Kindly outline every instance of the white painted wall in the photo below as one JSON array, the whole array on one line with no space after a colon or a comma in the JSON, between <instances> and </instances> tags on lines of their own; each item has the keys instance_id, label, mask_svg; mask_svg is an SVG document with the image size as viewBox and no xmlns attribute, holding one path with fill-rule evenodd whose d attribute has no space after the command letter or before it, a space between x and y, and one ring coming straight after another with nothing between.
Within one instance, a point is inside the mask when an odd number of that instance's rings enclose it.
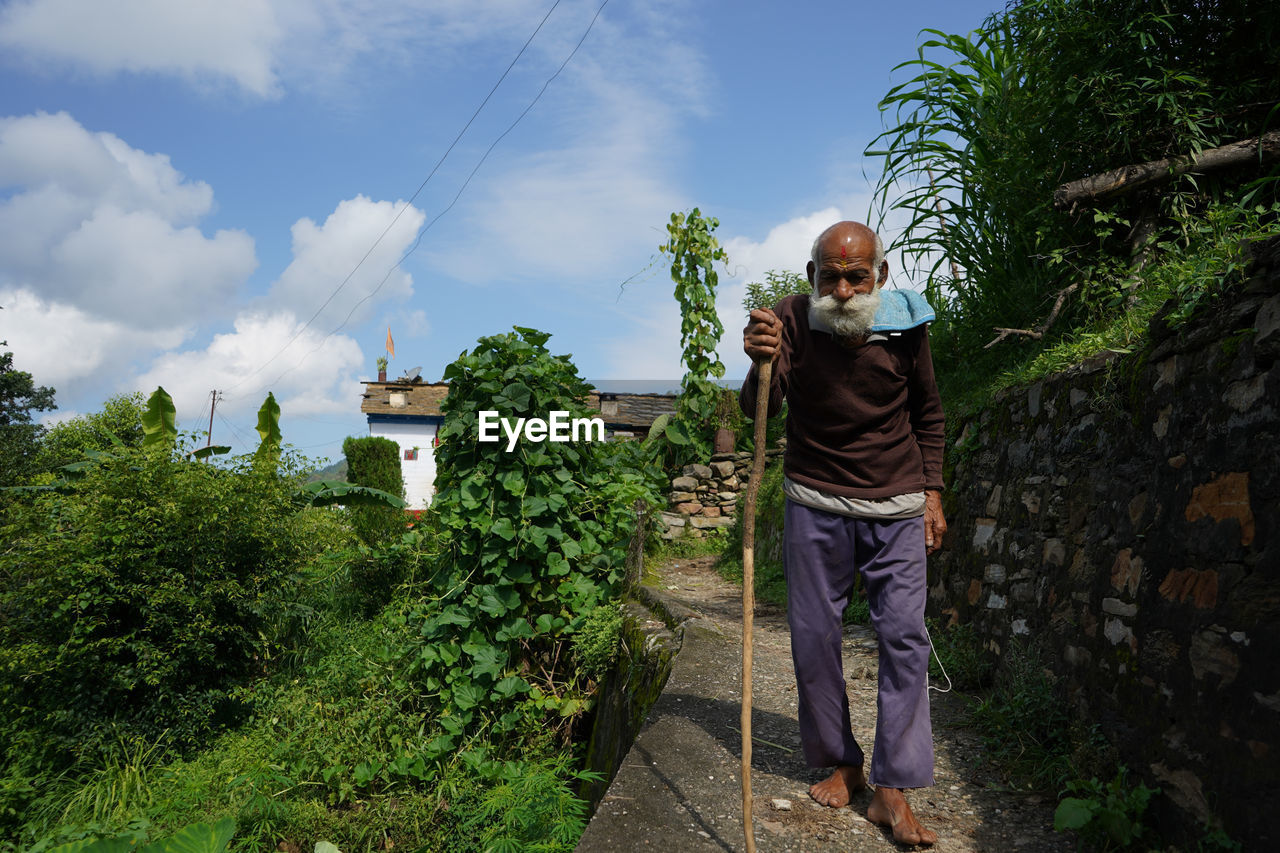
<instances>
[{"instance_id":1,"label":"white painted wall","mask_svg":"<svg viewBox=\"0 0 1280 853\"><path fill-rule=\"evenodd\" d=\"M405 497L409 509L425 509L432 500L436 467L433 450L433 443L438 427L433 424L377 421L369 424L371 436L388 438L400 446L399 454L405 487ZM405 461L403 452L418 447L418 457L416 461Z\"/></svg>"}]
</instances>

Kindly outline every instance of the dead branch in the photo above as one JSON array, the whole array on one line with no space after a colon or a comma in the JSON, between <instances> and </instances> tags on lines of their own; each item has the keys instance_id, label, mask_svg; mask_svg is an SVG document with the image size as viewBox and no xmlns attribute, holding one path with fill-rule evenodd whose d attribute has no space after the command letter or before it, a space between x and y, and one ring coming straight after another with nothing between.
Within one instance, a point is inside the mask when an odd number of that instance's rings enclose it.
<instances>
[{"instance_id":1,"label":"dead branch","mask_svg":"<svg viewBox=\"0 0 1280 853\"><path fill-rule=\"evenodd\" d=\"M1052 308L1043 324L1038 329L1030 330L995 327L994 331L998 333L997 337L983 347L989 349L1011 336L1018 335L1038 340L1043 338L1045 334L1056 320L1067 297L1078 289L1079 284L1072 284L1058 292Z\"/></svg>"},{"instance_id":2,"label":"dead branch","mask_svg":"<svg viewBox=\"0 0 1280 853\"><path fill-rule=\"evenodd\" d=\"M1162 159L1141 164L1130 165L1063 184L1054 191L1053 198L1054 208L1066 209L1076 202L1106 199L1165 183L1180 175L1192 172L1204 173L1254 162L1267 162L1280 156L1280 131L1272 131L1261 136L1238 141L1219 147L1201 150L1198 154Z\"/></svg>"},{"instance_id":3,"label":"dead branch","mask_svg":"<svg viewBox=\"0 0 1280 853\"><path fill-rule=\"evenodd\" d=\"M986 349L990 349L1012 335L1020 335L1029 337L1035 339L1039 339L1043 337L1043 333L1032 330L1014 329L998 327L993 330L999 333L997 337L983 347Z\"/></svg>"}]
</instances>

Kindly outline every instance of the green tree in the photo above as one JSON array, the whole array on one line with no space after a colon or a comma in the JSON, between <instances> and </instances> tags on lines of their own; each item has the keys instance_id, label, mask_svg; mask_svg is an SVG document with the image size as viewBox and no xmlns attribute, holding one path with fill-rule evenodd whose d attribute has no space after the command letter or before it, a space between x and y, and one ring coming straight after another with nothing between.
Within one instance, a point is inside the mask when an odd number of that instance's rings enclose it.
<instances>
[{"instance_id":1,"label":"green tree","mask_svg":"<svg viewBox=\"0 0 1280 853\"><path fill-rule=\"evenodd\" d=\"M108 451L115 446L140 447L143 439L142 418L145 400L140 392L109 397L100 411L78 416L49 427L41 441L34 465L38 471L47 472L64 465L84 459L87 451Z\"/></svg>"},{"instance_id":2,"label":"green tree","mask_svg":"<svg viewBox=\"0 0 1280 853\"><path fill-rule=\"evenodd\" d=\"M383 437L368 436L364 437L349 437L344 440L343 450L348 466L348 481L359 485L372 487L402 498L405 492L399 456L399 446L393 441ZM374 547L391 543L404 532L406 522L403 510L387 506L368 505L350 507L353 529L365 544Z\"/></svg>"},{"instance_id":3,"label":"green tree","mask_svg":"<svg viewBox=\"0 0 1280 853\"><path fill-rule=\"evenodd\" d=\"M669 238L659 249L671 258L670 275L675 284L675 297L681 309L681 326L682 360L686 368L676 414L667 424L666 437L682 451L674 461L705 460L710 456L714 414L722 388L714 380L724 376L724 368L715 351L724 328L715 308L715 293L718 283L715 262L725 263L727 256L712 233L720 223L713 217L704 217L696 207L687 213L673 213L667 227Z\"/></svg>"},{"instance_id":4,"label":"green tree","mask_svg":"<svg viewBox=\"0 0 1280 853\"><path fill-rule=\"evenodd\" d=\"M770 270L765 273L765 282L747 282L743 306L746 313L757 308L773 308L786 296L794 294L807 294L812 292L812 288L806 276L798 273Z\"/></svg>"},{"instance_id":5,"label":"green tree","mask_svg":"<svg viewBox=\"0 0 1280 853\"><path fill-rule=\"evenodd\" d=\"M54 389L44 386L36 386L30 373L13 368L13 352L0 352L0 487L20 484L34 469L34 461L44 428L32 422L32 413L55 409ZM0 347L8 343L0 341Z\"/></svg>"},{"instance_id":6,"label":"green tree","mask_svg":"<svg viewBox=\"0 0 1280 853\"><path fill-rule=\"evenodd\" d=\"M807 294L812 292L812 288L806 276L798 273L771 270L766 272L764 282L751 282L747 284L743 305L745 313L757 308L773 308L785 297L794 294ZM766 438L768 446L774 446L784 434L788 407L785 401L780 411L768 420ZM742 415L735 394L733 402L739 436L739 448L754 449L754 436L751 430L745 428L749 421Z\"/></svg>"}]
</instances>

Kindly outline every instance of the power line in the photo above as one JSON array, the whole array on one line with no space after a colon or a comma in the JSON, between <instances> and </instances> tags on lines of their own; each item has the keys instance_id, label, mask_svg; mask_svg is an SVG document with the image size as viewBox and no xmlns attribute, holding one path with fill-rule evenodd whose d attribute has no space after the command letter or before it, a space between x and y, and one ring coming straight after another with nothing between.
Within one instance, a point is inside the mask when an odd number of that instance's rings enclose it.
<instances>
[{"instance_id":1,"label":"power line","mask_svg":"<svg viewBox=\"0 0 1280 853\"><path fill-rule=\"evenodd\" d=\"M194 418L195 427L185 430L186 432L195 433L198 429L200 425L204 423L209 413L208 405L207 404L202 407L199 414ZM191 424L190 419L186 423Z\"/></svg>"},{"instance_id":2,"label":"power line","mask_svg":"<svg viewBox=\"0 0 1280 853\"><path fill-rule=\"evenodd\" d=\"M348 436L344 436L341 438L318 443L302 446L291 445L294 449L303 450L312 448L339 444L345 440Z\"/></svg>"},{"instance_id":3,"label":"power line","mask_svg":"<svg viewBox=\"0 0 1280 853\"><path fill-rule=\"evenodd\" d=\"M229 428L241 444L247 447L251 447L251 442L240 429L220 413L217 416L218 420Z\"/></svg>"},{"instance_id":4,"label":"power line","mask_svg":"<svg viewBox=\"0 0 1280 853\"><path fill-rule=\"evenodd\" d=\"M428 230L454 207L467 187L499 142L508 135L533 108L551 84L560 74L576 54L586 39L609 0L603 0L580 39L558 68L545 82L537 94L517 117L488 147L459 188L452 201L420 230L414 242L387 272L376 287L355 303L341 323L327 334L298 364L285 370L269 384L273 385L294 370L321 348L328 339L345 327L357 308L380 291L390 277L419 246Z\"/></svg>"},{"instance_id":5,"label":"power line","mask_svg":"<svg viewBox=\"0 0 1280 853\"><path fill-rule=\"evenodd\" d=\"M247 376L227 390L232 391L255 376L282 354L316 319L351 279L394 226L436 173L518 61L562 0L556 0L541 21L448 147L424 180L354 267L314 313L282 348Z\"/></svg>"}]
</instances>

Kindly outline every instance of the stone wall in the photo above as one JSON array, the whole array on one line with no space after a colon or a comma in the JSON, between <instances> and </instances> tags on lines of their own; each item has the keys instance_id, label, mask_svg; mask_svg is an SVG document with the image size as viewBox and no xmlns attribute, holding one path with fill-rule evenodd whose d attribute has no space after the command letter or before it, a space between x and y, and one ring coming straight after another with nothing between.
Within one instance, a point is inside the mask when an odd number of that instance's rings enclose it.
<instances>
[{"instance_id":1,"label":"stone wall","mask_svg":"<svg viewBox=\"0 0 1280 853\"><path fill-rule=\"evenodd\" d=\"M709 465L696 464L684 466L680 476L672 480L668 501L669 509L662 514L664 529L663 538L672 539L686 536L700 538L706 536L706 531L731 525L735 517L739 494L744 492L750 477L752 454L745 452L713 454ZM783 451L777 448L766 450L766 461L779 457Z\"/></svg>"},{"instance_id":2,"label":"stone wall","mask_svg":"<svg viewBox=\"0 0 1280 853\"><path fill-rule=\"evenodd\" d=\"M947 546L931 564L930 611L975 626L991 647L1001 652L1019 635L1043 642L1077 711L1096 721L1127 764L1165 792L1154 807L1163 829L1193 840L1203 823L1220 819L1231 836L1252 850L1280 840L1274 817L1280 810L1280 474L1280 239L1260 247L1247 279L1175 333L1156 317L1150 345L1140 353L1110 355L1027 387L1006 391L964 425L950 456Z\"/></svg>"}]
</instances>

